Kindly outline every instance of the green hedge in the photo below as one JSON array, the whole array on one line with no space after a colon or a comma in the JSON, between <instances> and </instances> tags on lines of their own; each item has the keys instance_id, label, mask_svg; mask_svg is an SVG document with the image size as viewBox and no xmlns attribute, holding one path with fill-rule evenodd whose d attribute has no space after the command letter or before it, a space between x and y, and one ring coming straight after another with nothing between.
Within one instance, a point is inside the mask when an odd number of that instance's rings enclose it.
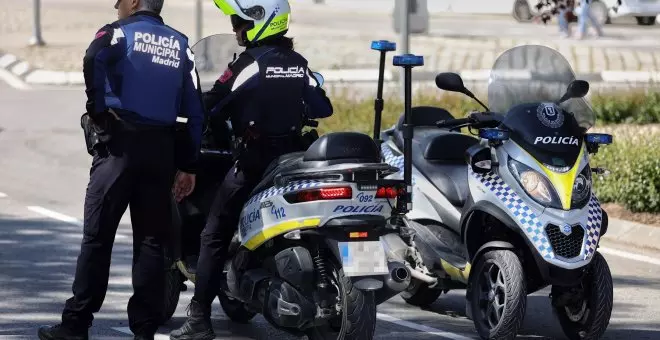
<instances>
[{"instance_id":1,"label":"green hedge","mask_svg":"<svg viewBox=\"0 0 660 340\"><path fill-rule=\"evenodd\" d=\"M593 107L597 115L598 125L608 124L631 123L639 124L660 123L660 91L641 91L629 92L603 92L595 93L590 99ZM355 131L370 132L373 125L373 98L361 99L352 99L351 93L348 90L334 94L332 98L336 114L324 122L323 131L332 131L349 129ZM445 93L437 90L416 94L413 99L413 105L417 106L426 105L443 107L457 117L462 117L469 111L482 109L477 103L463 95ZM397 119L403 110L403 105L399 97L390 97L385 99L385 109L383 115L383 126L389 126ZM487 95L477 95L480 99L487 100Z\"/></svg>"},{"instance_id":2,"label":"green hedge","mask_svg":"<svg viewBox=\"0 0 660 340\"><path fill-rule=\"evenodd\" d=\"M601 147L599 153L592 158L592 166L604 167L612 172L608 177L597 176L594 181L594 190L602 202L615 202L621 204L631 211L636 212L643 212L660 213L660 127L656 126L651 127L637 126L622 126L617 128L613 127L601 130L613 134L615 142L611 145Z\"/></svg>"},{"instance_id":3,"label":"green hedge","mask_svg":"<svg viewBox=\"0 0 660 340\"><path fill-rule=\"evenodd\" d=\"M600 151L593 159L593 166L601 166L609 169L611 173L608 177L595 179L594 188L601 202L613 202L621 204L633 212L647 212L660 213L660 127L651 125L610 125L614 123L660 123L660 92L633 92L621 94L612 93L595 94L591 100L599 120L594 131L604 131L614 134L614 144L602 147ZM332 96L335 112L332 117L322 120L319 130L323 133L334 131L358 131L371 135L373 127L373 98L355 99L351 92L343 92ZM412 104L416 106L426 105L443 107L458 118L473 110L481 109L479 105L461 95L445 94L440 97L435 91L428 94L416 94ZM397 97L389 97L386 101L382 125L383 129L393 125L403 111L403 105Z\"/></svg>"}]
</instances>

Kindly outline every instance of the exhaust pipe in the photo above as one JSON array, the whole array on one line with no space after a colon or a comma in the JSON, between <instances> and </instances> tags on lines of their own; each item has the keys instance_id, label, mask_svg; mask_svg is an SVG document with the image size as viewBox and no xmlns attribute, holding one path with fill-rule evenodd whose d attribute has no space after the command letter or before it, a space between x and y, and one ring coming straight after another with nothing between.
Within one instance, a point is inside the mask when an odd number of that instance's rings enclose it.
<instances>
[{"instance_id":1,"label":"exhaust pipe","mask_svg":"<svg viewBox=\"0 0 660 340\"><path fill-rule=\"evenodd\" d=\"M406 262L406 267L410 272L412 277L421 281L425 282L429 284L433 284L437 282L437 278L432 277L426 274L420 272L414 269L408 264Z\"/></svg>"},{"instance_id":2,"label":"exhaust pipe","mask_svg":"<svg viewBox=\"0 0 660 340\"><path fill-rule=\"evenodd\" d=\"M398 234L394 233L383 235L380 239L384 246L385 251L388 262L394 262L405 263L405 257L408 247L408 246L401 238Z\"/></svg>"},{"instance_id":3,"label":"exhaust pipe","mask_svg":"<svg viewBox=\"0 0 660 340\"><path fill-rule=\"evenodd\" d=\"M391 275L394 281L398 282L399 283L404 282L407 278L408 280L409 274L405 267L397 267L391 271Z\"/></svg>"},{"instance_id":4,"label":"exhaust pipe","mask_svg":"<svg viewBox=\"0 0 660 340\"><path fill-rule=\"evenodd\" d=\"M408 288L411 281L411 276L409 271L403 263L399 262L388 262L389 274L383 276L382 279L385 285L381 289L375 292L376 305L388 300Z\"/></svg>"}]
</instances>

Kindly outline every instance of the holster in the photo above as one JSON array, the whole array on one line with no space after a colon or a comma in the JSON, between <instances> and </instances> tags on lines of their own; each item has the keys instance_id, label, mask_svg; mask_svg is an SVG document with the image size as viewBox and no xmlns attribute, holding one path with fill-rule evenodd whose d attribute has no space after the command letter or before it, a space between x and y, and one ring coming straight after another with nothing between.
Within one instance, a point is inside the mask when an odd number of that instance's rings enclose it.
<instances>
[{"instance_id":1,"label":"holster","mask_svg":"<svg viewBox=\"0 0 660 340\"><path fill-rule=\"evenodd\" d=\"M273 137L262 136L256 139L238 139L234 148L234 158L236 162L237 170L242 171L250 171L259 173L265 169L271 161L281 155L292 152L302 151L301 144L301 137L296 134Z\"/></svg>"},{"instance_id":2,"label":"holster","mask_svg":"<svg viewBox=\"0 0 660 340\"><path fill-rule=\"evenodd\" d=\"M84 113L81 117L81 127L83 130L87 152L91 155L94 156L99 147L103 146L110 141L111 135L108 131L103 129L90 117L88 113Z\"/></svg>"}]
</instances>

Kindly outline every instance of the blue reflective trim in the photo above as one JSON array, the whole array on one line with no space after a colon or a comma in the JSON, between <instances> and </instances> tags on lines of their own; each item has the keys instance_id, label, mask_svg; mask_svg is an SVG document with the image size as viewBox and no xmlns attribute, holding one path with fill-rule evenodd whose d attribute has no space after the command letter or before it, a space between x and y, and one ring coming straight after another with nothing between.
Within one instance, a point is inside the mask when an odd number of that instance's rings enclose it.
<instances>
[{"instance_id":1,"label":"blue reflective trim","mask_svg":"<svg viewBox=\"0 0 660 340\"><path fill-rule=\"evenodd\" d=\"M381 41L372 41L371 45L371 49L381 51L395 51L396 49L396 43L384 40L379 40Z\"/></svg>"},{"instance_id":2,"label":"blue reflective trim","mask_svg":"<svg viewBox=\"0 0 660 340\"><path fill-rule=\"evenodd\" d=\"M586 134L585 138L588 143L601 144L611 144L613 141L613 136L609 134L594 133L592 134Z\"/></svg>"},{"instance_id":3,"label":"blue reflective trim","mask_svg":"<svg viewBox=\"0 0 660 340\"><path fill-rule=\"evenodd\" d=\"M393 65L396 66L423 66L424 64L424 57L422 56L418 56L411 54L403 54L405 55L394 56L393 61Z\"/></svg>"},{"instance_id":4,"label":"blue reflective trim","mask_svg":"<svg viewBox=\"0 0 660 340\"><path fill-rule=\"evenodd\" d=\"M483 129L479 130L479 136L482 138L490 140L501 140L499 141L507 140L510 138L510 134L508 131L497 129Z\"/></svg>"}]
</instances>

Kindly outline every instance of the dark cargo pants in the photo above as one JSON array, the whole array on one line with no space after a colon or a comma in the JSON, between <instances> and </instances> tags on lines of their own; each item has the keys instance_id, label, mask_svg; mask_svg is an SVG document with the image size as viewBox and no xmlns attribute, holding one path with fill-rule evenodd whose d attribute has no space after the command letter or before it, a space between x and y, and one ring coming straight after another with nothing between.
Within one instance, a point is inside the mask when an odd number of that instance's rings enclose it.
<instances>
[{"instance_id":1,"label":"dark cargo pants","mask_svg":"<svg viewBox=\"0 0 660 340\"><path fill-rule=\"evenodd\" d=\"M118 132L107 146L94 155L85 199L83 237L73 285L73 297L67 300L62 316L63 325L73 328L87 329L92 324L93 314L100 310L107 291L112 250L115 236L120 220L130 204L130 209L133 233L132 283L134 293L129 300L127 309L130 329L136 334L153 334L160 325L164 295L164 269L163 244L167 239L171 221L171 189L175 173L174 136L169 129L151 129L147 130Z\"/></svg>"}]
</instances>

